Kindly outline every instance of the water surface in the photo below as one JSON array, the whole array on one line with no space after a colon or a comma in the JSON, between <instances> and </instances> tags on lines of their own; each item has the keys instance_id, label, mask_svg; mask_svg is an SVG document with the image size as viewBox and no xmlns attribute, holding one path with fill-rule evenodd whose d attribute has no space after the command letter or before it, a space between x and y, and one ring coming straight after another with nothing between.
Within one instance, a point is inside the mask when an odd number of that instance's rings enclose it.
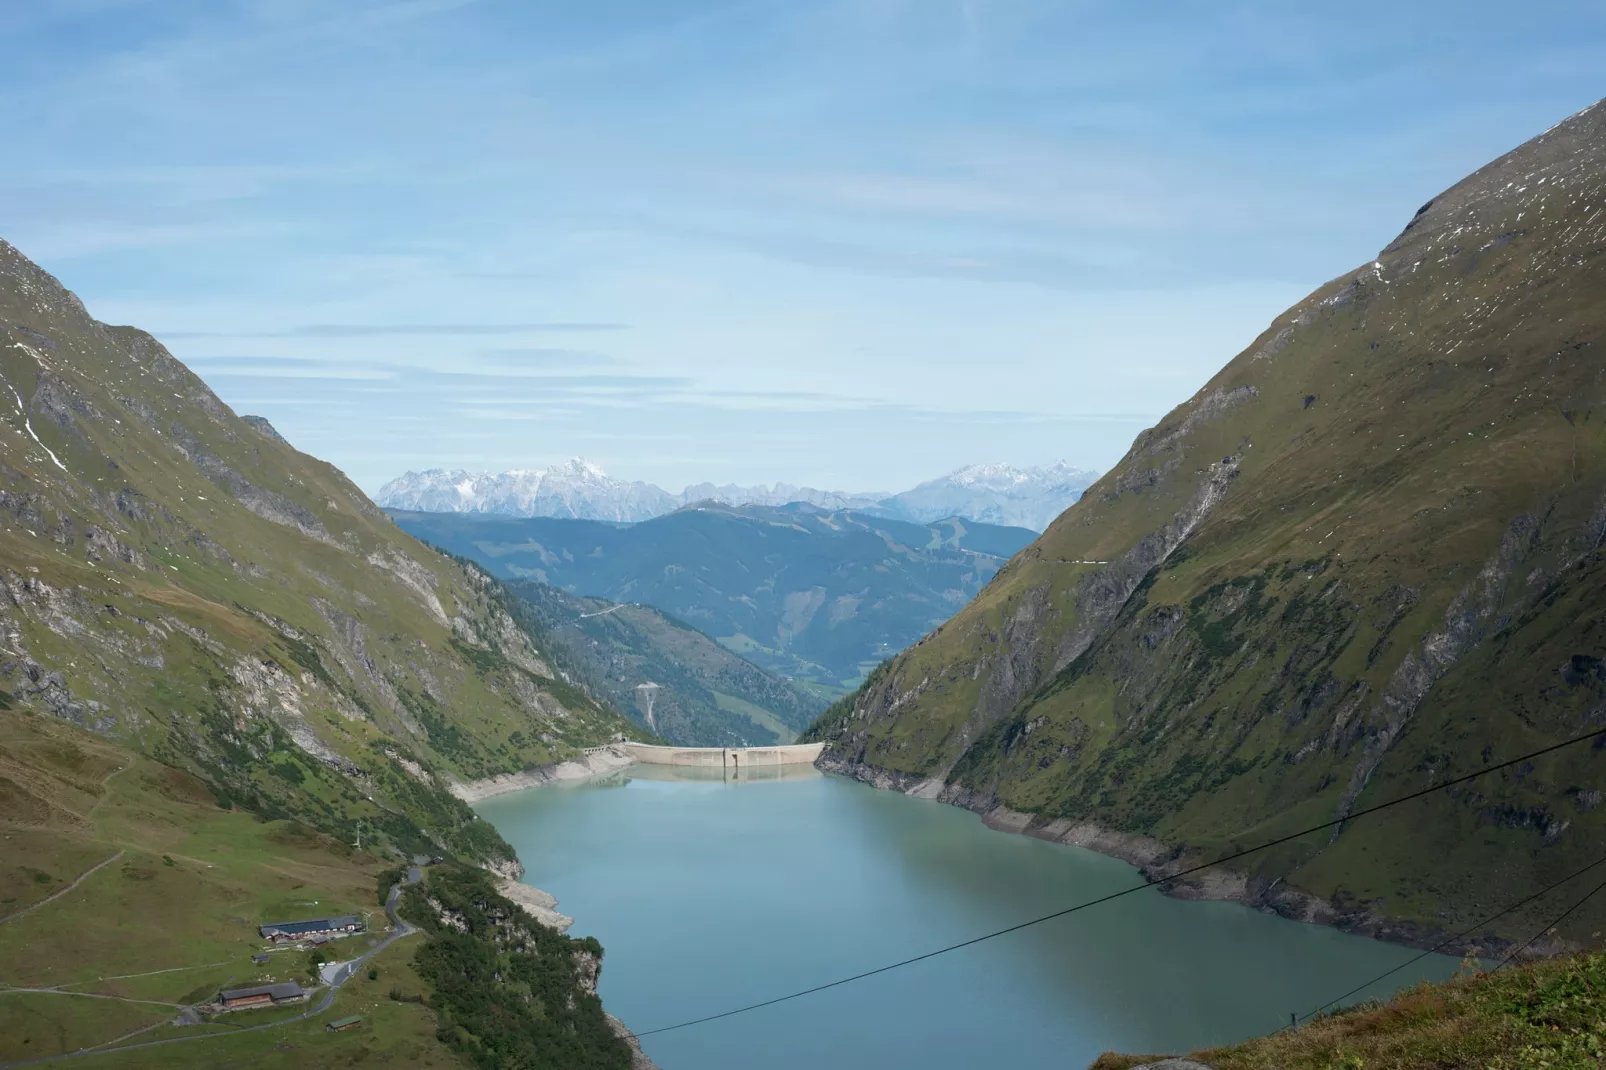
<instances>
[{"instance_id":1,"label":"water surface","mask_svg":"<svg viewBox=\"0 0 1606 1070\"><path fill-rule=\"evenodd\" d=\"M813 772L735 784L638 766L607 780L545 787L484 801L477 808L520 853L530 883L552 892L575 921L573 935L596 935L606 948L600 992L609 1010L639 1032L696 1018L870 969L1121 889L1139 879L1133 867L1089 851L991 831L972 813ZM1154 1052L1186 1050L1266 1033L1414 955L1413 951L1261 914L1233 903L1182 901L1144 892L870 979L734 1017L646 1038L643 1045L664 1070L1038 1067L1083 1068L1103 1050ZM1433 955L1357 999L1454 973L1457 960Z\"/></svg>"}]
</instances>

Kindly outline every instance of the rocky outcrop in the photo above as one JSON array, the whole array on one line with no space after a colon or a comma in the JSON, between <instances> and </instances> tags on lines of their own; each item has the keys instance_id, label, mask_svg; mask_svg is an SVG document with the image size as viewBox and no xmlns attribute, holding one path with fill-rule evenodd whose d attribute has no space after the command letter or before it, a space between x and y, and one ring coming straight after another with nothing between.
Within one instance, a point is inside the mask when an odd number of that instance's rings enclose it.
<instances>
[{"instance_id":1,"label":"rocky outcrop","mask_svg":"<svg viewBox=\"0 0 1606 1070\"><path fill-rule=\"evenodd\" d=\"M522 909L540 924L557 932L565 932L574 924L574 919L555 910L557 899L545 891L510 879L501 879L496 886L499 893ZM594 981L590 987L594 992Z\"/></svg>"}]
</instances>

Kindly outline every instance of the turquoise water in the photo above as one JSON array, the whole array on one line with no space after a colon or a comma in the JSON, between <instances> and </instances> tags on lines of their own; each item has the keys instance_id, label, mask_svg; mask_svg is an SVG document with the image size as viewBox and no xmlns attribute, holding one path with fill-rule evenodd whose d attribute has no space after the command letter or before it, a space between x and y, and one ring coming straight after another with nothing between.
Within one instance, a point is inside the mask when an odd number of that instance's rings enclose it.
<instances>
[{"instance_id":1,"label":"turquoise water","mask_svg":"<svg viewBox=\"0 0 1606 1070\"><path fill-rule=\"evenodd\" d=\"M600 991L608 1010L641 1032L834 980L1118 890L1139 879L1132 867L1091 852L988 830L969 812L819 775L745 783L667 778L664 771L637 767L607 781L545 787L488 800L477 808L518 849L530 883L550 891L576 920L573 935L595 935L606 948ZM644 1038L645 1049L666 1070L876 1068L1084 1067L1103 1050L1163 1053L1228 1042L1270 1031L1408 958L1416 952L1258 913L1231 903L1181 901L1147 891L853 984L719 1021ZM1397 974L1375 995L1455 972L1457 960L1435 956Z\"/></svg>"}]
</instances>

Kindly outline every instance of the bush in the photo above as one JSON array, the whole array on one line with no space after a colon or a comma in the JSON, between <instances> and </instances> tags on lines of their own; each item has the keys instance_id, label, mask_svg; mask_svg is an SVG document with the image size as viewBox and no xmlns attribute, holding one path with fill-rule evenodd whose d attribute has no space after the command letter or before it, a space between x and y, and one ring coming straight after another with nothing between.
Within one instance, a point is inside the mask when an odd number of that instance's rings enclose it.
<instances>
[{"instance_id":1,"label":"bush","mask_svg":"<svg viewBox=\"0 0 1606 1070\"><path fill-rule=\"evenodd\" d=\"M631 1050L611 1031L599 999L583 987L576 959L602 950L593 940L575 940L541 926L498 892L485 871L454 865L431 870L427 890L411 885L404 898L405 916L425 930L429 939L415 954L414 967L432 990L431 1004L438 1013L438 1038L486 1069L510 1066L538 1070L629 1070ZM443 924L428 900L433 899L467 931Z\"/></svg>"}]
</instances>

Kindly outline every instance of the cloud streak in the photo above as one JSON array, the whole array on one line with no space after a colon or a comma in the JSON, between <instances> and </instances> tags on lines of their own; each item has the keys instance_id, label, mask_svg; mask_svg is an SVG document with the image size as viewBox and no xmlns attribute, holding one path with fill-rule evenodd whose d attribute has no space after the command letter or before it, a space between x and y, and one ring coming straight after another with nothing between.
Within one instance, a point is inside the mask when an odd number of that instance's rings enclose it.
<instances>
[{"instance_id":1,"label":"cloud streak","mask_svg":"<svg viewBox=\"0 0 1606 1070\"><path fill-rule=\"evenodd\" d=\"M311 324L280 330L203 331L169 330L160 333L160 337L176 339L348 339L394 337L467 337L569 332L590 333L627 330L627 324L611 322L551 321L516 323L399 324Z\"/></svg>"}]
</instances>

